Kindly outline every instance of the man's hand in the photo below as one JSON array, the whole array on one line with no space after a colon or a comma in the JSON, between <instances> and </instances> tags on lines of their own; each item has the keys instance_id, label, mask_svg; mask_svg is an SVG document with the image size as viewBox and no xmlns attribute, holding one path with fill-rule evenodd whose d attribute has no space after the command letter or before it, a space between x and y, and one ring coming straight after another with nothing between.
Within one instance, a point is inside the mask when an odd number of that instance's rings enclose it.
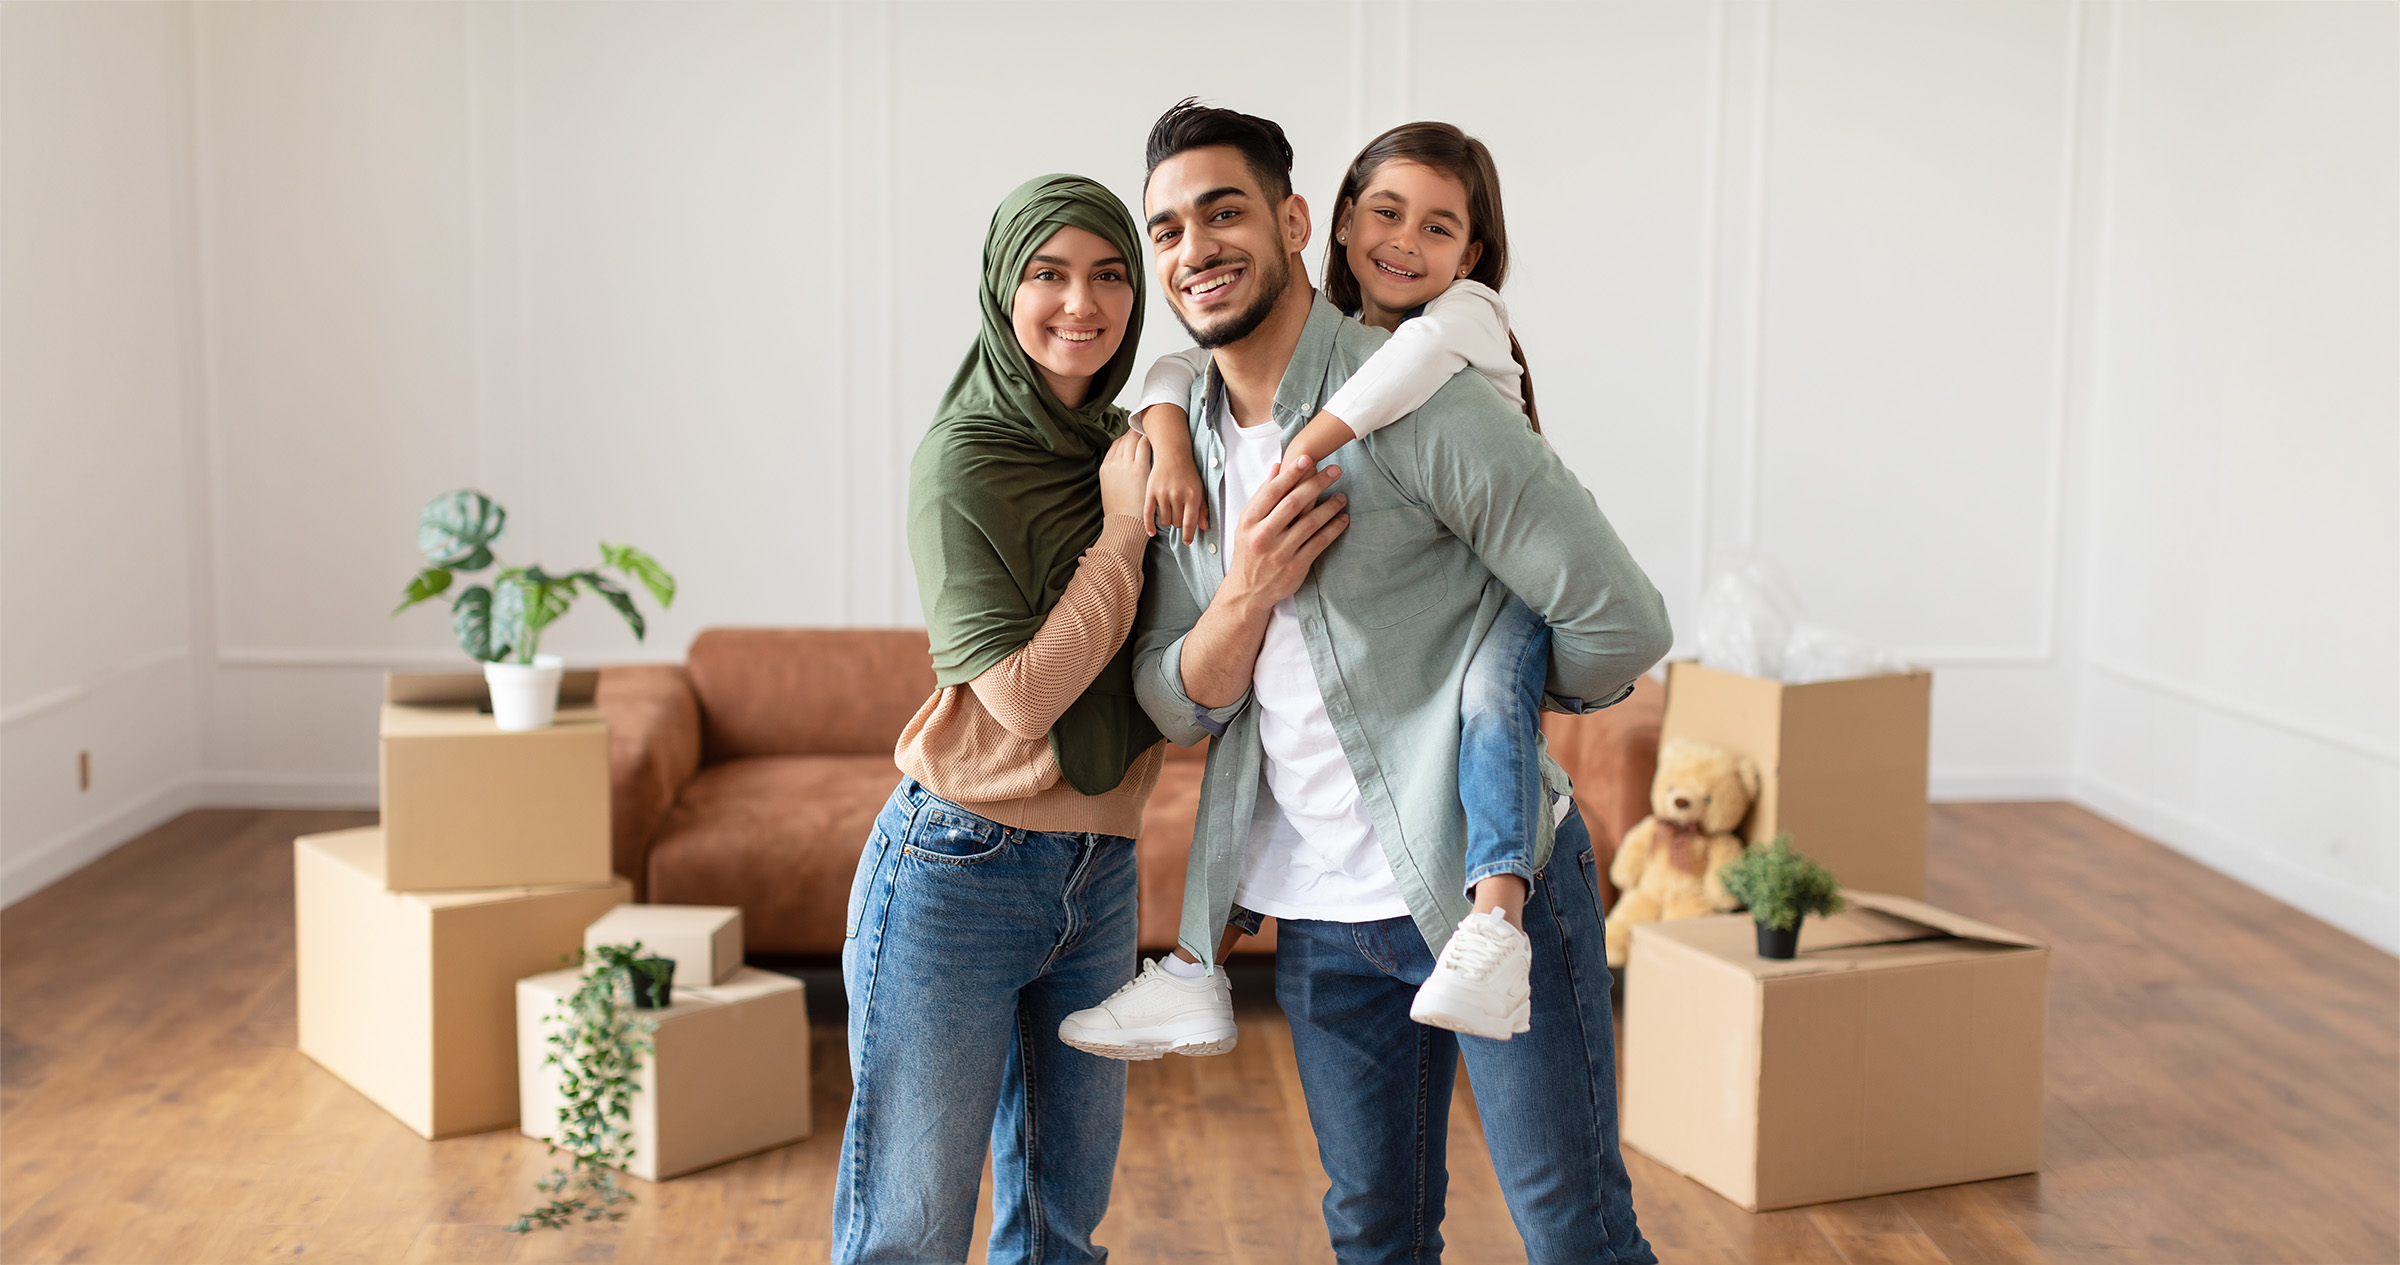
<instances>
[{"instance_id":1,"label":"man's hand","mask_svg":"<svg viewBox=\"0 0 2400 1265\"><path fill-rule=\"evenodd\" d=\"M1323 496L1342 471L1335 465L1318 472L1312 459L1302 456L1280 466L1245 505L1234 526L1236 540L1224 582L1183 643L1180 666L1186 696L1203 707L1220 708L1240 698L1248 686L1269 617L1277 603L1295 594L1316 560L1347 527L1346 496Z\"/></svg>"},{"instance_id":2,"label":"man's hand","mask_svg":"<svg viewBox=\"0 0 2400 1265\"><path fill-rule=\"evenodd\" d=\"M1305 455L1279 465L1242 509L1234 528L1237 537L1225 585L1238 600L1267 608L1294 594L1319 556L1347 528L1346 495L1323 495L1341 473L1337 465L1317 471L1313 461Z\"/></svg>"}]
</instances>

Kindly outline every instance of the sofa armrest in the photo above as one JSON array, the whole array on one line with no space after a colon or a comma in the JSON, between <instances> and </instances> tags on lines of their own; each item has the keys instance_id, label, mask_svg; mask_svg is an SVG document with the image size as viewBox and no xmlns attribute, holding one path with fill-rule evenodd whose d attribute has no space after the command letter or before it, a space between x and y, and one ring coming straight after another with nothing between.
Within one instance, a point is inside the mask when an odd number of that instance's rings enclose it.
<instances>
[{"instance_id":1,"label":"sofa armrest","mask_svg":"<svg viewBox=\"0 0 2400 1265\"><path fill-rule=\"evenodd\" d=\"M646 899L647 853L656 829L700 765L701 721L696 697L684 666L670 664L605 667L601 670L596 700L610 728L612 868L632 882L636 901Z\"/></svg>"},{"instance_id":2,"label":"sofa armrest","mask_svg":"<svg viewBox=\"0 0 2400 1265\"><path fill-rule=\"evenodd\" d=\"M1655 774L1665 690L1660 682L1645 675L1637 681L1633 695L1616 705L1581 716L1547 713L1542 717L1549 752L1574 781L1576 799L1593 838L1597 875L1604 899L1613 904L1615 893L1607 877L1609 866L1626 832L1649 813L1650 790Z\"/></svg>"}]
</instances>

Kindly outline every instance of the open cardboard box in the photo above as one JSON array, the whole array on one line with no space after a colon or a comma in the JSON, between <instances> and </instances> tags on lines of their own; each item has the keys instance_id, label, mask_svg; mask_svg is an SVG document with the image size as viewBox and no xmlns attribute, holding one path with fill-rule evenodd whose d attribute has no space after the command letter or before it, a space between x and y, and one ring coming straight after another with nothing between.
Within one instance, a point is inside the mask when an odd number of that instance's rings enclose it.
<instances>
[{"instance_id":1,"label":"open cardboard box","mask_svg":"<svg viewBox=\"0 0 2400 1265\"><path fill-rule=\"evenodd\" d=\"M1754 924L1746 913L1640 924L1632 938L1627 999L1623 1141L1754 1212L2025 1173L2039 1168L2048 950L2034 940L1902 897L1849 890L1849 912L1803 923L1798 957L1784 962L1757 957Z\"/></svg>"},{"instance_id":2,"label":"open cardboard box","mask_svg":"<svg viewBox=\"0 0 2400 1265\"><path fill-rule=\"evenodd\" d=\"M593 703L597 672L567 673L555 726L538 731L500 732L489 712L486 686L479 674L388 674L381 718L381 823L386 838L384 881L392 891L437 890L520 885L607 883L611 878L610 796L607 727Z\"/></svg>"},{"instance_id":3,"label":"open cardboard box","mask_svg":"<svg viewBox=\"0 0 2400 1265\"><path fill-rule=\"evenodd\" d=\"M1844 886L1918 897L1924 891L1931 672L1927 670L1799 684L1718 671L1687 660L1669 664L1661 741L1690 737L1724 746L1757 762L1762 789L1746 820L1744 835L1751 844L1762 844L1788 830L1794 847L1826 866Z\"/></svg>"},{"instance_id":4,"label":"open cardboard box","mask_svg":"<svg viewBox=\"0 0 2400 1265\"><path fill-rule=\"evenodd\" d=\"M373 827L296 839L295 874L299 1049L429 1139L504 1127L518 1119L513 990L519 977L553 968L581 946L585 926L631 896L630 885L620 878L599 885L539 886L405 894L384 889L382 831Z\"/></svg>"},{"instance_id":5,"label":"open cardboard box","mask_svg":"<svg viewBox=\"0 0 2400 1265\"><path fill-rule=\"evenodd\" d=\"M809 1027L803 982L778 973L740 967L722 984L705 987L674 986L670 1007L637 1013L657 1023L635 1081L627 1136L634 1153L626 1172L656 1182L806 1138L811 1132ZM561 1069L544 1065L559 1002L577 988L582 973L564 969L522 979L516 987L519 1094L524 1105L521 1132L548 1141L557 1134Z\"/></svg>"}]
</instances>

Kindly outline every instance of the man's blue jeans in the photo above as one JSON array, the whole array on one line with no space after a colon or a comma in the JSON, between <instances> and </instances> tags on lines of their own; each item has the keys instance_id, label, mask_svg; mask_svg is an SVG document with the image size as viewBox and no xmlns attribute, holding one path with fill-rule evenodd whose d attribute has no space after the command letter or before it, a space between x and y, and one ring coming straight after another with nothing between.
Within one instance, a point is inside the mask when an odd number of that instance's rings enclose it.
<instances>
[{"instance_id":1,"label":"man's blue jeans","mask_svg":"<svg viewBox=\"0 0 2400 1265\"><path fill-rule=\"evenodd\" d=\"M1067 1048L1055 1035L1065 1014L1098 1004L1131 977L1136 963L1137 915L1134 843L1125 837L1028 831L993 823L904 778L879 815L851 889L842 959L854 1088L836 1177L832 1259L840 1263L966 1261L986 1140L992 1153L995 1204L988 1258L996 1264L1102 1261L1090 1235L1106 1212L1123 1119L1127 1064Z\"/></svg>"},{"instance_id":2,"label":"man's blue jeans","mask_svg":"<svg viewBox=\"0 0 2400 1265\"><path fill-rule=\"evenodd\" d=\"M1475 884L1494 875L1513 874L1530 882L1534 873L1531 858L1540 813L1545 809L1539 753L1539 714L1549 663L1551 629L1536 612L1512 594L1471 660L1462 688L1459 787L1467 825L1466 890L1471 899Z\"/></svg>"},{"instance_id":3,"label":"man's blue jeans","mask_svg":"<svg viewBox=\"0 0 2400 1265\"><path fill-rule=\"evenodd\" d=\"M1434 957L1410 918L1353 924L1306 920L1278 921L1277 998L1290 1021L1299 1072L1330 1186L1323 1208L1336 1257L1346 1264L1439 1261L1446 1186L1445 1146L1450 1096L1462 1053L1471 1077L1492 1163L1531 1262L1656 1262L1635 1221L1628 1176L1618 1146L1613 1030L1591 841L1578 813L1560 822L1553 859L1534 879L1524 917L1532 945L1531 1031L1503 1043L1418 1025L1406 1014L1415 991L1433 969Z\"/></svg>"}]
</instances>

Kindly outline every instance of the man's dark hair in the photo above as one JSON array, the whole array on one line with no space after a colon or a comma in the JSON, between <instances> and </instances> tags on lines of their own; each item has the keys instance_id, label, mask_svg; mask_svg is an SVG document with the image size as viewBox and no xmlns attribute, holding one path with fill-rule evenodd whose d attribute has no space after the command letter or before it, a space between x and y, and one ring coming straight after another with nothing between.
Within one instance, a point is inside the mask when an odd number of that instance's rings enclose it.
<instances>
[{"instance_id":1,"label":"man's dark hair","mask_svg":"<svg viewBox=\"0 0 2400 1265\"><path fill-rule=\"evenodd\" d=\"M1291 195L1292 148L1279 125L1261 117L1199 104L1196 97L1186 97L1160 116L1149 133L1146 145L1145 189L1149 175L1164 161L1188 150L1225 145L1241 153L1269 202L1275 206Z\"/></svg>"}]
</instances>

